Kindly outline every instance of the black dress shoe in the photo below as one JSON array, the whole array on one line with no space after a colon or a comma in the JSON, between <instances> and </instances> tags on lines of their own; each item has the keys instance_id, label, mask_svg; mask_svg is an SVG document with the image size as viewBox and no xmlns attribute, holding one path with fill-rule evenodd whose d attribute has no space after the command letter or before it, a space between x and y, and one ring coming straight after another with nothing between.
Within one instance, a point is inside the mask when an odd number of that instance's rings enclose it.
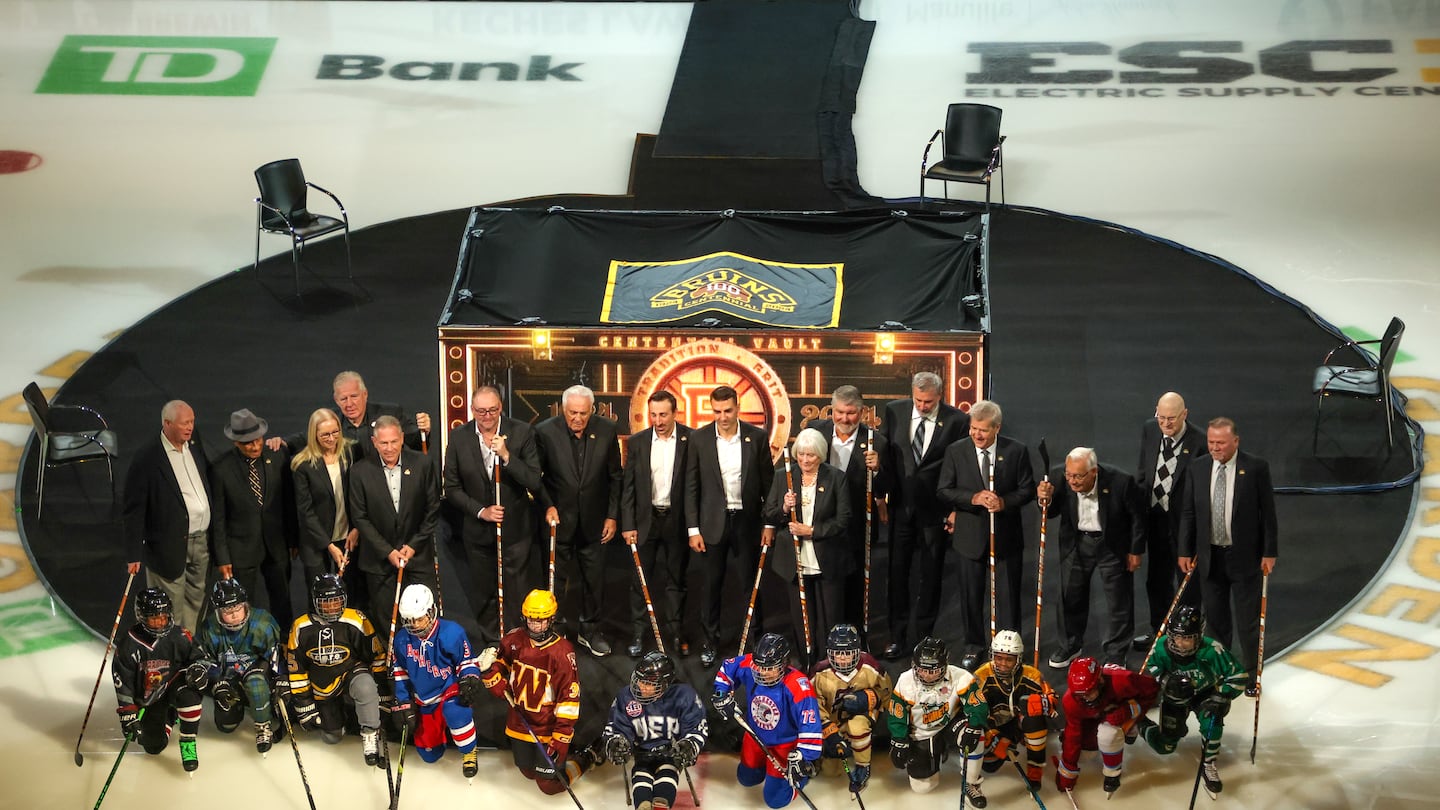
<instances>
[{"instance_id":1,"label":"black dress shoe","mask_svg":"<svg viewBox=\"0 0 1440 810\"><path fill-rule=\"evenodd\" d=\"M632 639L627 648L627 653L632 659L639 658L643 652L643 644L642 637L637 636Z\"/></svg>"},{"instance_id":2,"label":"black dress shoe","mask_svg":"<svg viewBox=\"0 0 1440 810\"><path fill-rule=\"evenodd\" d=\"M708 644L702 647L700 655L700 661L702 665L708 667L714 664L716 657L716 652L714 648Z\"/></svg>"},{"instance_id":3,"label":"black dress shoe","mask_svg":"<svg viewBox=\"0 0 1440 810\"><path fill-rule=\"evenodd\" d=\"M686 642L678 638L673 638L669 644L670 651L681 657L688 657L691 653L690 645Z\"/></svg>"},{"instance_id":4,"label":"black dress shoe","mask_svg":"<svg viewBox=\"0 0 1440 810\"><path fill-rule=\"evenodd\" d=\"M1143 634L1135 637L1132 641L1132 645L1135 650L1141 650L1148 651L1152 645L1154 640L1154 636L1149 634Z\"/></svg>"},{"instance_id":5,"label":"black dress shoe","mask_svg":"<svg viewBox=\"0 0 1440 810\"><path fill-rule=\"evenodd\" d=\"M898 660L905 656L905 648L897 642L886 646L883 652L883 656L888 660Z\"/></svg>"}]
</instances>

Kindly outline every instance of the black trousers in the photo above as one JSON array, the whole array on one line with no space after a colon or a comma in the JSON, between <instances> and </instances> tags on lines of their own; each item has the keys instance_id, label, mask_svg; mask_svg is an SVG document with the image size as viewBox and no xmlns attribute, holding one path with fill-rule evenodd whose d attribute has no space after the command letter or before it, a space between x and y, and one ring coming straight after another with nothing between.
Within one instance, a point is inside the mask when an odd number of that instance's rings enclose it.
<instances>
[{"instance_id":1,"label":"black trousers","mask_svg":"<svg viewBox=\"0 0 1440 810\"><path fill-rule=\"evenodd\" d=\"M232 571L233 576L252 598L260 592L260 587L263 583L268 600L268 608L284 632L288 632L294 618L289 585L291 569L290 558L277 559L267 554L257 567L234 567Z\"/></svg>"},{"instance_id":2,"label":"black trousers","mask_svg":"<svg viewBox=\"0 0 1440 810\"><path fill-rule=\"evenodd\" d=\"M1165 618L1183 575L1178 569L1176 539L1173 533L1170 514L1157 505L1150 507L1147 516L1147 544L1145 586L1148 604L1149 627L1158 635L1163 634ZM1200 607L1202 602L1201 589L1191 582L1180 602Z\"/></svg>"},{"instance_id":3,"label":"black trousers","mask_svg":"<svg viewBox=\"0 0 1440 810\"><path fill-rule=\"evenodd\" d=\"M664 512L654 511L649 536L636 546L661 633L667 640L679 640L685 612L688 592L686 579L691 552L679 526L681 521L679 511L672 507ZM653 634L640 581L636 574L631 595L632 638L642 638Z\"/></svg>"},{"instance_id":4,"label":"black trousers","mask_svg":"<svg viewBox=\"0 0 1440 810\"><path fill-rule=\"evenodd\" d=\"M562 526L556 540L556 594L561 614L576 617L581 634L593 632L603 617L606 546L596 537L588 537L576 526L567 535ZM571 590L572 580L578 581L578 592ZM548 561L548 547L543 554Z\"/></svg>"},{"instance_id":5,"label":"black trousers","mask_svg":"<svg viewBox=\"0 0 1440 810\"><path fill-rule=\"evenodd\" d=\"M1211 544L1208 565L1202 584L1205 617L1210 636L1234 651L1238 644L1239 664L1249 672L1252 684L1258 657L1259 618L1263 578L1258 563L1246 574L1233 578L1228 572L1232 549Z\"/></svg>"},{"instance_id":6,"label":"black trousers","mask_svg":"<svg viewBox=\"0 0 1440 810\"><path fill-rule=\"evenodd\" d=\"M810 625L811 651L805 662L807 670L826 656L826 640L830 628L839 623L843 614L846 578L822 573L815 575L805 575L806 604ZM794 629L794 649L798 652L804 649L805 642L798 586L793 578L789 584L791 625Z\"/></svg>"},{"instance_id":7,"label":"black trousers","mask_svg":"<svg viewBox=\"0 0 1440 810\"><path fill-rule=\"evenodd\" d=\"M939 609L942 577L949 540L939 522L929 526L908 515L902 518L892 519L892 536L888 575L888 609L891 641L905 647L933 633ZM912 587L912 574L916 580Z\"/></svg>"},{"instance_id":8,"label":"black trousers","mask_svg":"<svg viewBox=\"0 0 1440 810\"><path fill-rule=\"evenodd\" d=\"M392 618L398 601L396 590L398 570L385 563L388 572L380 574L366 572L366 581L370 594L368 617L382 642L382 646L388 642ZM425 584L435 595L437 588L434 565L430 560L421 561L412 560L404 570L402 589L412 584ZM352 607L361 607L353 598L347 603ZM437 607L440 597L436 593Z\"/></svg>"},{"instance_id":9,"label":"black trousers","mask_svg":"<svg viewBox=\"0 0 1440 810\"><path fill-rule=\"evenodd\" d=\"M1116 555L1099 533L1091 534L1079 533L1074 547L1062 549L1061 574L1062 610L1058 620L1062 646L1070 650L1082 649L1088 624L1092 579L1097 572L1109 609L1103 637L1104 663L1124 664L1134 630L1134 589L1133 574L1127 570L1125 559Z\"/></svg>"},{"instance_id":10,"label":"black trousers","mask_svg":"<svg viewBox=\"0 0 1440 810\"><path fill-rule=\"evenodd\" d=\"M973 560L961 554L957 568L960 582L962 649L965 654L983 654L990 649L990 627L991 607L988 601L989 591L989 555ZM1020 630L1020 593L1023 557L1018 554L1012 557L997 557L995 562L996 614L996 630Z\"/></svg>"},{"instance_id":11,"label":"black trousers","mask_svg":"<svg viewBox=\"0 0 1440 810\"><path fill-rule=\"evenodd\" d=\"M700 611L700 621L705 644L715 649L720 649L721 635L720 621L722 601L727 569L733 565L738 572L743 583L743 591L738 598L748 605L755 572L758 565L759 537L741 537L740 527L745 521L741 512L727 512L724 530L719 544L706 537L706 552L695 555L694 564L698 564L701 570L702 589ZM763 593L756 593L753 618L749 642L753 643L763 626ZM734 634L738 642L739 631Z\"/></svg>"}]
</instances>

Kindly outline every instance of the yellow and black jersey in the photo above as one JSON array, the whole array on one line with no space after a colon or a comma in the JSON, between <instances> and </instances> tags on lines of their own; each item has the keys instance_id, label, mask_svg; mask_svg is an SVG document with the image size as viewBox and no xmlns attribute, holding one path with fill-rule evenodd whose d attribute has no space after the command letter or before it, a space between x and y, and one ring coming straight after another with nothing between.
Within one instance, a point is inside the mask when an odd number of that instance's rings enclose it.
<instances>
[{"instance_id":1,"label":"yellow and black jersey","mask_svg":"<svg viewBox=\"0 0 1440 810\"><path fill-rule=\"evenodd\" d=\"M325 622L309 614L296 619L291 629L286 645L290 690L296 696L313 695L314 700L321 701L336 696L345 686L351 672L370 669L378 679L386 675L386 661L383 646L368 618L355 609L347 608L335 622Z\"/></svg>"}]
</instances>

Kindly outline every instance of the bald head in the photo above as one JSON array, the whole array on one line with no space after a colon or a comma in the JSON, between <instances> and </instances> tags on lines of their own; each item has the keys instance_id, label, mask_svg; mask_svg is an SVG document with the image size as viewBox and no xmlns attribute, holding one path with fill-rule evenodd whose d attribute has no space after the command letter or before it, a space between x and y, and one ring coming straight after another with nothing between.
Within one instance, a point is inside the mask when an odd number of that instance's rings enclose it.
<instances>
[{"instance_id":1,"label":"bald head","mask_svg":"<svg viewBox=\"0 0 1440 810\"><path fill-rule=\"evenodd\" d=\"M1154 416L1163 435L1177 439L1184 429L1188 412L1183 398L1180 394L1173 392L1168 392L1159 397Z\"/></svg>"}]
</instances>

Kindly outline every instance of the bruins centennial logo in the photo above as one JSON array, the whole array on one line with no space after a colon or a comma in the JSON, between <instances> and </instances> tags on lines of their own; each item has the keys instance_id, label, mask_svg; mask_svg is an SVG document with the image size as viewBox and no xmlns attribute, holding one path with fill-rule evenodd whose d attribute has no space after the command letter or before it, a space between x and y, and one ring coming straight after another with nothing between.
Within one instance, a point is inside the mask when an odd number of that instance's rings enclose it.
<instances>
[{"instance_id":1,"label":"bruins centennial logo","mask_svg":"<svg viewBox=\"0 0 1440 810\"><path fill-rule=\"evenodd\" d=\"M758 259L728 250L688 259L652 262L612 261L601 318L604 323L649 323L673 321L706 312L735 316L747 322L798 328L825 328L837 325L842 292L843 263L805 264Z\"/></svg>"}]
</instances>

